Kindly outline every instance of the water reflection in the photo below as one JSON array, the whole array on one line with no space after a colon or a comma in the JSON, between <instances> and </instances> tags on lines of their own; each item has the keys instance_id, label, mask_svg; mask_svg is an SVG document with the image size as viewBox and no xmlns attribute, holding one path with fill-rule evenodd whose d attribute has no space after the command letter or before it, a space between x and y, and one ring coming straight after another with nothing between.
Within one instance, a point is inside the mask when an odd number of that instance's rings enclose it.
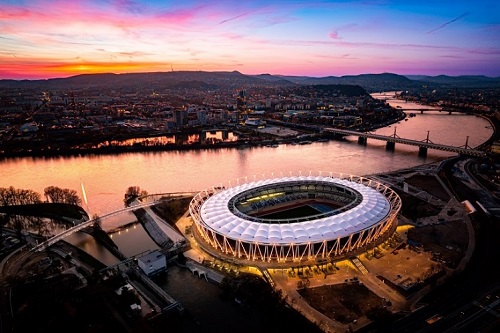
<instances>
[{"instance_id":1,"label":"water reflection","mask_svg":"<svg viewBox=\"0 0 500 333\"><path fill-rule=\"evenodd\" d=\"M132 225L128 224L126 227L120 228L116 231L109 234L113 241L118 247L123 254L128 257L137 255L144 252L159 249L156 243L151 239L142 226L138 221Z\"/></svg>"},{"instance_id":2,"label":"water reflection","mask_svg":"<svg viewBox=\"0 0 500 333\"><path fill-rule=\"evenodd\" d=\"M214 144L220 142L230 142L235 141L239 138L232 132L228 131L217 130L213 131L207 130L199 134L188 134L181 133L168 135L143 138L122 139L122 140L117 139L104 142L97 145L98 148L103 147L115 146L124 147L141 146L145 147L162 146L170 144L178 144L185 145L199 143Z\"/></svg>"}]
</instances>

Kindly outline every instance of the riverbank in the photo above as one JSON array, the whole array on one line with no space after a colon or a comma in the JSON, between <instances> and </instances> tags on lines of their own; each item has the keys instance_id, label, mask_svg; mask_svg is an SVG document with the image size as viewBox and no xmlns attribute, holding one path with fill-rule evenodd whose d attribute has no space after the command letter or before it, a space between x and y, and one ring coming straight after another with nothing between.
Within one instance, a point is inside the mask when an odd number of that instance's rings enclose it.
<instances>
[{"instance_id":1,"label":"riverbank","mask_svg":"<svg viewBox=\"0 0 500 333\"><path fill-rule=\"evenodd\" d=\"M80 156L103 155L110 155L143 152L184 151L223 149L264 146L275 143L286 144L298 143L304 139L300 137L304 135L309 135L311 140L316 140L320 138L325 138L322 134L323 126L304 124L298 124L272 120L267 120L271 124L277 124L280 126L292 128L303 132L298 133L295 137L287 138L275 137L271 135L266 135L263 139L262 134L257 137L251 138L247 138L234 141L223 141L206 143L198 142L187 144L180 144L172 143L153 145L144 145L140 144L126 145L104 145L97 147L86 148L80 147L76 148L60 147L53 149L46 147L41 147L37 148L31 147L27 150L25 147L15 150L8 151L0 150L0 159L5 158L28 157L63 157ZM398 122L406 118L406 114L399 109L396 117L381 123L373 124L367 127L353 127L349 129L359 131L372 131ZM126 138L128 139L140 139L153 138L166 135L164 134L157 134L154 136L132 136ZM200 134L203 130L190 133L191 134ZM252 128L244 128L252 132L256 130Z\"/></svg>"}]
</instances>

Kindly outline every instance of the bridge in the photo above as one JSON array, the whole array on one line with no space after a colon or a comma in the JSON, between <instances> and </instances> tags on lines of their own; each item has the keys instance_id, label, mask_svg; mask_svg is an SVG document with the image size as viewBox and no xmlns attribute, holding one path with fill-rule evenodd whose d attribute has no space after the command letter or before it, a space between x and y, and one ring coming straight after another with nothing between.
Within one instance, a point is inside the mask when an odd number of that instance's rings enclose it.
<instances>
[{"instance_id":1,"label":"bridge","mask_svg":"<svg viewBox=\"0 0 500 333\"><path fill-rule=\"evenodd\" d=\"M406 111L418 111L422 114L425 112L448 112L448 114L457 113L464 113L466 114L471 113L470 111L460 110L448 108L423 108L413 107L407 108L401 107L403 108L398 108L399 110Z\"/></svg>"},{"instance_id":2,"label":"bridge","mask_svg":"<svg viewBox=\"0 0 500 333\"><path fill-rule=\"evenodd\" d=\"M96 218L85 221L70 228L52 237L32 248L32 251L37 252L42 251L59 241L76 232L91 226L96 222L104 220L123 213L133 211L142 208L153 206L165 200L178 198L192 196L193 196L199 192L176 192L172 193L161 193L148 195L137 199L143 200L156 197L157 195L160 199L141 202L139 200L135 200L133 205L108 213Z\"/></svg>"},{"instance_id":3,"label":"bridge","mask_svg":"<svg viewBox=\"0 0 500 333\"><path fill-rule=\"evenodd\" d=\"M428 105L423 105L420 107L416 106L404 107L403 105L399 105L398 104L397 109L404 111L417 111L421 113L433 111L434 112L448 112L448 114L457 113L471 113L471 111L469 110L461 110L448 107L443 107L435 106L435 107ZM388 102L389 101L395 101L399 102L406 101L402 99L396 98L395 99L393 95L392 97L383 98L379 98L380 101ZM412 103L416 103L417 102L409 101Z\"/></svg>"},{"instance_id":4,"label":"bridge","mask_svg":"<svg viewBox=\"0 0 500 333\"><path fill-rule=\"evenodd\" d=\"M463 155L467 155L477 157L482 157L487 155L484 151L470 148L466 141L465 147L458 147L439 144L432 143L428 138L428 132L426 141L421 141L401 138L396 135L396 133L392 136L386 136L375 134L355 131L332 128L325 128L324 132L339 136L358 136L358 143L366 143L368 138L387 142L387 149L393 150L396 143L410 145L419 147L419 155L425 156L427 153L427 149L432 149L451 152Z\"/></svg>"}]
</instances>

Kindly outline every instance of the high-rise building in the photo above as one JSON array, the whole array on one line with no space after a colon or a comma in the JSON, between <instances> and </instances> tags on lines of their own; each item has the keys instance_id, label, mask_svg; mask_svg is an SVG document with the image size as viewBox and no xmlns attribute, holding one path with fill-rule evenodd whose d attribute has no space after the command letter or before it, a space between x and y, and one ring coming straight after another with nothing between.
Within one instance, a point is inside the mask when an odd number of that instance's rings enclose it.
<instances>
[{"instance_id":1,"label":"high-rise building","mask_svg":"<svg viewBox=\"0 0 500 333\"><path fill-rule=\"evenodd\" d=\"M245 111L246 109L246 90L242 90L238 93L237 102L237 109L240 111Z\"/></svg>"},{"instance_id":2,"label":"high-rise building","mask_svg":"<svg viewBox=\"0 0 500 333\"><path fill-rule=\"evenodd\" d=\"M179 109L178 109L174 111L174 113L175 121L177 129L181 129L183 124L183 110Z\"/></svg>"}]
</instances>

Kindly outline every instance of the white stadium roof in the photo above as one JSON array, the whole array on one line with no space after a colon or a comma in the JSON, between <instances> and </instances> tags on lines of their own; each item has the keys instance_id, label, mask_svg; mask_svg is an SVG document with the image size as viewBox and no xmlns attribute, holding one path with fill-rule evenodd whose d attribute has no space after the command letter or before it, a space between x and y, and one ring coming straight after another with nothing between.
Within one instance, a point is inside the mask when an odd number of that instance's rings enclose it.
<instances>
[{"instance_id":1,"label":"white stadium roof","mask_svg":"<svg viewBox=\"0 0 500 333\"><path fill-rule=\"evenodd\" d=\"M261 180L232 187L218 192L204 202L199 213L206 227L218 233L234 239L252 243L284 244L314 242L345 237L376 225L387 216L391 209L391 205L384 195L370 187L344 179L319 176L295 176ZM333 185L338 184L358 191L363 197L361 202L353 208L338 214L307 221L290 223L264 223L248 220L235 215L229 208L229 201L235 196L245 191L267 185L298 181L307 183L308 181L329 183Z\"/></svg>"}]
</instances>

